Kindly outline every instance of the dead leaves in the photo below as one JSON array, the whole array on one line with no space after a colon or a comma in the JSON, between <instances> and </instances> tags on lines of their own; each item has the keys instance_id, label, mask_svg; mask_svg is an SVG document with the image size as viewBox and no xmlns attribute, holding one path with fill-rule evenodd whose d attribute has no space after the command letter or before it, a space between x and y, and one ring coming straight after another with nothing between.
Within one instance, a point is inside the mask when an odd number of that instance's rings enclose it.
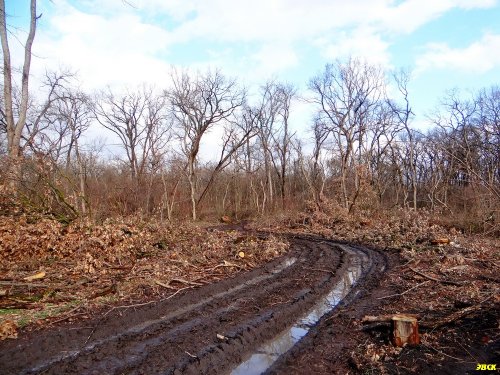
<instances>
[{"instance_id":1,"label":"dead leaves","mask_svg":"<svg viewBox=\"0 0 500 375\"><path fill-rule=\"evenodd\" d=\"M57 222L46 219L31 221L22 216L15 219L6 216L0 218L0 305L12 311L14 307L22 310L20 314L9 314L14 322L19 321L22 314L30 314L35 310L44 311L49 304L51 308L70 302L83 303L87 306L103 303L113 303L120 299L140 300L157 298L169 289L169 293L200 286L251 268L286 252L288 244L276 237L259 238L234 231L209 231L199 226L189 223L173 225L134 218L108 220L98 225L91 222L77 222L64 226ZM12 296L24 296L21 302L13 300ZM7 318L0 315L0 325Z\"/></svg>"},{"instance_id":2,"label":"dead leaves","mask_svg":"<svg viewBox=\"0 0 500 375\"><path fill-rule=\"evenodd\" d=\"M5 321L0 323L0 340L2 340L10 338L17 338L18 333L17 332L18 327L16 323L12 320L7 320Z\"/></svg>"}]
</instances>

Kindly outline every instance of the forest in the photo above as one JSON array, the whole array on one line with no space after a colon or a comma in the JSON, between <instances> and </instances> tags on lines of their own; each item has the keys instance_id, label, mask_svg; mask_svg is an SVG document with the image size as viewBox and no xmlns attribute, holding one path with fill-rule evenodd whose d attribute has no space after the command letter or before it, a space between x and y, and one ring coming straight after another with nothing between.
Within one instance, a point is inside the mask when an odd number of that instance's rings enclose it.
<instances>
[{"instance_id":1,"label":"forest","mask_svg":"<svg viewBox=\"0 0 500 375\"><path fill-rule=\"evenodd\" d=\"M250 97L237 81L216 70L204 72L173 71L162 90L144 87L118 92L87 93L79 91L70 74L47 73L44 93L27 97L15 84L3 98L0 143L3 189L13 188L16 196L29 206L65 222L84 217L99 220L115 216L137 215L165 220L215 218L226 215L239 219L302 210L311 202L319 211L325 201L338 206L339 211L369 215L396 209L426 210L468 233L499 233L500 171L500 87L492 86L465 96L458 89L444 95L435 112L429 116L427 130L423 131L412 126L413 115L409 89L410 73L403 71L395 73L385 72L379 67L352 58L326 65L323 71L310 79L305 94L285 82L269 81L256 88L257 94ZM297 101L304 101L316 111L306 126L309 131L300 135L289 127L290 115ZM108 135L116 143L114 157L104 151L104 140L84 137L91 132ZM216 133L219 144L210 146L210 158L200 156L200 148L211 131Z\"/></svg>"}]
</instances>

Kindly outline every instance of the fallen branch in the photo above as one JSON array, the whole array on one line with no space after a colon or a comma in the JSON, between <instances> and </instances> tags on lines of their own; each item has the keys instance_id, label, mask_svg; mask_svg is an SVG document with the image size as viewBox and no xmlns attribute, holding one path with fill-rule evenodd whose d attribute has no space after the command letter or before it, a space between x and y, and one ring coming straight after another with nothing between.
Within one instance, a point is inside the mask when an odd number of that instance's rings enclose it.
<instances>
[{"instance_id":1,"label":"fallen branch","mask_svg":"<svg viewBox=\"0 0 500 375\"><path fill-rule=\"evenodd\" d=\"M361 323L365 324L366 323L384 322L388 322L392 321L394 314L387 314L389 315L370 316L372 315L365 316L361 319Z\"/></svg>"},{"instance_id":2,"label":"fallen branch","mask_svg":"<svg viewBox=\"0 0 500 375\"><path fill-rule=\"evenodd\" d=\"M178 278L174 278L168 283L170 284L172 282L177 282L186 284L191 285L198 286L202 286L203 284L201 283L190 281L184 279Z\"/></svg>"},{"instance_id":3,"label":"fallen branch","mask_svg":"<svg viewBox=\"0 0 500 375\"><path fill-rule=\"evenodd\" d=\"M0 285L9 286L22 286L34 288L43 288L56 287L54 286L53 286L45 284L39 284L23 282L7 281L0 281Z\"/></svg>"},{"instance_id":4,"label":"fallen branch","mask_svg":"<svg viewBox=\"0 0 500 375\"><path fill-rule=\"evenodd\" d=\"M440 320L436 321L432 323L425 323L425 328L435 329L436 328L442 327L463 318L468 315L477 311L481 310L483 306L481 306L495 295L490 295L489 297L482 301L478 304L474 306L471 306L455 312Z\"/></svg>"},{"instance_id":5,"label":"fallen branch","mask_svg":"<svg viewBox=\"0 0 500 375\"><path fill-rule=\"evenodd\" d=\"M165 288L170 289L174 289L174 290L177 288L172 287L168 284L166 284L158 280L155 280L155 284L156 284Z\"/></svg>"},{"instance_id":6,"label":"fallen branch","mask_svg":"<svg viewBox=\"0 0 500 375\"><path fill-rule=\"evenodd\" d=\"M208 270L212 271L218 268L223 267L235 267L241 269L245 269L244 267L230 262L224 261L224 263L208 269Z\"/></svg>"},{"instance_id":7,"label":"fallen branch","mask_svg":"<svg viewBox=\"0 0 500 375\"><path fill-rule=\"evenodd\" d=\"M430 282L429 280L418 284L407 290L401 293L391 295L382 297L378 297L379 300L389 298L402 296L411 291L417 288Z\"/></svg>"},{"instance_id":8,"label":"fallen branch","mask_svg":"<svg viewBox=\"0 0 500 375\"><path fill-rule=\"evenodd\" d=\"M408 268L417 274L423 277L433 281L439 282L444 284L448 284L458 286L464 285L462 283L446 280L439 279L428 275L421 272L409 266Z\"/></svg>"}]
</instances>

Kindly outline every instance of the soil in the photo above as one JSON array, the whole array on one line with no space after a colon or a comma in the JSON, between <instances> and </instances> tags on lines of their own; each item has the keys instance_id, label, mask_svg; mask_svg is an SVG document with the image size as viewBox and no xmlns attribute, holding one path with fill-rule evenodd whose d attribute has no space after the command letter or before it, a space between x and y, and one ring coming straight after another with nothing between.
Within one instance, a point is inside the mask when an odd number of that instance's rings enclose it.
<instances>
[{"instance_id":1,"label":"soil","mask_svg":"<svg viewBox=\"0 0 500 375\"><path fill-rule=\"evenodd\" d=\"M498 313L489 309L475 315L465 324L460 324L448 338L451 349L459 347L457 341L468 339L467 350L473 359L466 363L454 357L461 355L453 350L437 362L428 359L433 346L399 349L391 347L386 329L364 330L360 323L361 317L385 312L393 300L383 298L402 291L393 281L403 265L398 251L383 251L344 243L342 248L339 243L316 236L296 234L288 236L291 246L288 253L260 267L233 277L194 289L187 288L153 303L116 306L96 314L95 318L77 323L61 323L58 327L22 333L18 339L0 341L0 374L227 374L261 345L292 325L298 317L304 314L340 280L355 257L363 254L368 260L364 265L363 276L340 304L320 320L300 342L274 363L267 373L272 374L425 373L471 374L478 363L495 363L498 359L498 341L484 341L484 334L498 327ZM383 348L386 363L381 365L379 359ZM378 357L373 361L366 360L370 355Z\"/></svg>"},{"instance_id":2,"label":"soil","mask_svg":"<svg viewBox=\"0 0 500 375\"><path fill-rule=\"evenodd\" d=\"M54 374L157 374L193 374L208 373L217 374L227 372L239 364L247 354L252 353L262 342L272 338L291 324L301 314L310 309L319 298L327 293L343 274L349 264L349 254L332 242L314 237L299 236L291 239L292 247L286 256L278 258L262 267L229 279L196 289L183 291L172 298L143 306L118 308L92 321L85 321L75 325L64 325L54 329L27 333L16 340L3 341L0 345L0 374L31 374L35 373ZM353 251L367 253L370 260L366 271L367 275L376 272L377 266L385 264L385 257L377 252L355 247Z\"/></svg>"}]
</instances>

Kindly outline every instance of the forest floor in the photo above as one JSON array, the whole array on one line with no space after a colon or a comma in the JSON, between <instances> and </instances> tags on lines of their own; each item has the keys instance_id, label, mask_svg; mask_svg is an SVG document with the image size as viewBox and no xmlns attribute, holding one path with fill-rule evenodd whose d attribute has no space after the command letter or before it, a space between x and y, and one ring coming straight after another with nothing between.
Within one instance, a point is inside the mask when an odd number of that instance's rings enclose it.
<instances>
[{"instance_id":1,"label":"forest floor","mask_svg":"<svg viewBox=\"0 0 500 375\"><path fill-rule=\"evenodd\" d=\"M265 223L261 221L258 227L274 233L313 233L334 241L364 244L385 254L389 259L386 273L371 275L367 284L355 301L336 310L334 314L321 322L284 360L289 373L302 373L306 365L319 374L340 373L391 374L461 374L488 373L488 371L475 371L479 364L491 364L500 367L500 279L498 273L500 262L500 239L481 235L465 235L455 228L443 225L427 214L402 211L394 215L376 218L350 217L340 214L327 214L312 211L291 218L286 216ZM390 327L384 323L364 324L363 319L367 316L383 317L403 313L418 317L421 345L398 348L392 344Z\"/></svg>"},{"instance_id":2,"label":"forest floor","mask_svg":"<svg viewBox=\"0 0 500 375\"><path fill-rule=\"evenodd\" d=\"M0 373L91 373L98 370L102 373L155 373L147 364L171 365L172 373L218 373L228 370L256 346L284 329L309 308L342 276L349 257L336 243L364 245L371 262L354 294L318 322L300 342L273 364L267 373L371 373L375 374L434 373L462 374L475 373L476 364L499 364L499 288L500 240L482 236L466 236L431 220L428 215L404 212L384 218L348 217L312 212L289 218L284 216L248 226L226 226L223 231L206 225L169 225L129 218L100 224L82 223L63 225L51 220L20 215L0 216L0 340ZM396 349L391 343L389 329L384 325L364 325L362 319L367 315L380 316L398 313L413 314L419 318L421 345ZM166 361L159 331L170 339L171 362ZM56 355L61 348L76 355L62 358ZM118 351L123 356L120 366L104 357L119 358ZM289 259L298 259L297 264L282 266ZM138 358L138 353L149 352L149 358ZM73 363L74 356L83 358Z\"/></svg>"}]
</instances>

